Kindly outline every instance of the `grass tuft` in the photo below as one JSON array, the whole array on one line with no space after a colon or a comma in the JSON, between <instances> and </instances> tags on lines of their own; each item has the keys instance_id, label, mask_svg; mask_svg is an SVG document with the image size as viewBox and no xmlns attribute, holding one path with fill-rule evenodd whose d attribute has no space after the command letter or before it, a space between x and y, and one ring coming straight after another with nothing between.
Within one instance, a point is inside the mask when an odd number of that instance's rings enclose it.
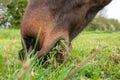
<instances>
[{"instance_id":1,"label":"grass tuft","mask_svg":"<svg viewBox=\"0 0 120 80\"><path fill-rule=\"evenodd\" d=\"M101 32L84 32L80 34L77 38L73 40L72 45L73 45L73 49L69 55L69 57L66 61L61 64L56 64L59 66L55 67L55 52L60 51L58 50L62 48L59 46L54 47L52 51L51 50L51 54L48 58L47 62L43 64L42 62L40 63L39 61L35 61L35 56L32 56L32 58L27 58L24 62L20 62L18 59L18 51L21 49L22 45L21 47L20 35L19 30L2 30L4 31L0 31L0 80L64 80L64 79L68 74L71 70L78 66L78 64L83 62L87 57L91 55L92 51L96 46L100 47L102 50L95 58L92 62L90 62L83 67L80 71L71 76L69 80L78 80L82 79L85 80L89 79L94 80L104 80L108 79L113 80L119 80L120 78L120 59L119 61L120 55L120 32L113 32L109 33ZM65 47L64 42L60 42L63 48Z\"/></svg>"}]
</instances>

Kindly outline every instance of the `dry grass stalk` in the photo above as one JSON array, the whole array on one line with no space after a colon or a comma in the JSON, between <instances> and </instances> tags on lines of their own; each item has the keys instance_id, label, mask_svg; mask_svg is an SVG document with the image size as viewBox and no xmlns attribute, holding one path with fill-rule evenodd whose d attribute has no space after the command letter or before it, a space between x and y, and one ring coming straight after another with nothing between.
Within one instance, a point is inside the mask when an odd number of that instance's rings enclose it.
<instances>
[{"instance_id":1,"label":"dry grass stalk","mask_svg":"<svg viewBox=\"0 0 120 80\"><path fill-rule=\"evenodd\" d=\"M65 78L64 80L67 80L76 73L80 71L86 64L95 58L97 54L102 50L99 49L94 49L94 51L86 60L81 63L78 63L78 66L71 70Z\"/></svg>"}]
</instances>

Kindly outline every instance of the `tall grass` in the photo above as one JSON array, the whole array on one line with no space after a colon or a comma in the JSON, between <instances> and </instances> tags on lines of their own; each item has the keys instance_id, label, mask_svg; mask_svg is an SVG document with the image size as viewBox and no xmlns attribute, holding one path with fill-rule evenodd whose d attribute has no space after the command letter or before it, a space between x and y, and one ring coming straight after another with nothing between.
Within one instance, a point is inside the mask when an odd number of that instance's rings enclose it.
<instances>
[{"instance_id":1,"label":"tall grass","mask_svg":"<svg viewBox=\"0 0 120 80\"><path fill-rule=\"evenodd\" d=\"M21 45L20 34L18 30L2 30L4 31L0 31L0 80L63 80L67 75L74 67L78 66L78 64L83 62L87 57L91 55L93 49L97 47L101 48L100 54L98 54L96 58L87 64L78 72L74 75L71 76L70 80L84 80L88 79L95 80L103 80L107 79L112 80L119 80L120 78L120 36L120 32L109 33L99 32L84 32L80 34L77 38L73 40L72 45L73 43L73 49L69 55L69 57L66 61L61 64L56 64L54 54L48 57L48 61L43 64L43 63L36 62L34 59L34 57L30 58L27 58L26 61L22 62L18 60L18 52L21 48L22 47ZM54 50L52 51L54 51L58 48L54 48Z\"/></svg>"}]
</instances>

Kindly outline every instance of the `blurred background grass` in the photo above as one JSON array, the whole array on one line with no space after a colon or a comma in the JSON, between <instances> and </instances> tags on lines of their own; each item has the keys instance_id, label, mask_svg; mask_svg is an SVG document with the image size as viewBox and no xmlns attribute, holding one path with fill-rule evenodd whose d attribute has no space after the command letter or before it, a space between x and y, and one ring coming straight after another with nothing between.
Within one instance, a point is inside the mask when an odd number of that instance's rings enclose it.
<instances>
[{"instance_id":1,"label":"blurred background grass","mask_svg":"<svg viewBox=\"0 0 120 80\"><path fill-rule=\"evenodd\" d=\"M54 80L62 80L67 74L71 69L73 67L77 66L77 63L81 63L84 60L90 55L92 50L97 47L102 49L102 50L92 62L86 65L85 66L81 71L73 76L70 80L86 79L99 80L97 79L106 80L104 79L116 80L120 79L120 36L120 32L110 32L92 31L84 31L74 39L72 43L73 47L73 49L69 55L69 57L66 62L66 63L61 64L56 68L54 68L54 59L51 58L49 61L49 64L44 65L47 67L43 67L43 65L35 66L33 67L30 63L29 67L30 66L29 72L23 73L26 75L23 75L21 79L24 80L25 80L28 78L28 74L30 80L47 80L45 79ZM4 30L0 31L0 80L6 80L6 79L10 80L17 79L17 78L20 73L19 73L21 70L23 66L23 62L22 64L18 59L18 51L22 48L21 43L20 31L15 29L10 29L12 30L7 29L9 30ZM32 65L34 63L33 61Z\"/></svg>"}]
</instances>

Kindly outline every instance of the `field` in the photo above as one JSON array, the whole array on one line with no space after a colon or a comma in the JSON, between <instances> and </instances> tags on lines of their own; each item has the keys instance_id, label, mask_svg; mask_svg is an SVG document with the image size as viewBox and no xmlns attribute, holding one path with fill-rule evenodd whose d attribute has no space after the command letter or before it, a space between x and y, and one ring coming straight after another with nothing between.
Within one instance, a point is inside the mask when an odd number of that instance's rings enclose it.
<instances>
[{"instance_id":1,"label":"field","mask_svg":"<svg viewBox=\"0 0 120 80\"><path fill-rule=\"evenodd\" d=\"M55 67L56 64L54 62L54 56L51 57L48 61L48 62L43 64L39 63L39 65L32 59L34 58L29 59L26 61L22 63L22 62L18 60L18 52L21 48L21 42L20 31L18 30L1 30L0 33L0 80L64 80L69 71L85 60L88 56L90 56L93 51L93 49L98 48L102 49L101 50L94 60L93 60L87 64L77 73L72 76L71 76L69 80L120 80L120 32L98 32L100 31L92 32L83 32L73 40L72 45L73 45L73 49L69 55L69 57L64 63L60 64L57 65L57 67Z\"/></svg>"}]
</instances>

